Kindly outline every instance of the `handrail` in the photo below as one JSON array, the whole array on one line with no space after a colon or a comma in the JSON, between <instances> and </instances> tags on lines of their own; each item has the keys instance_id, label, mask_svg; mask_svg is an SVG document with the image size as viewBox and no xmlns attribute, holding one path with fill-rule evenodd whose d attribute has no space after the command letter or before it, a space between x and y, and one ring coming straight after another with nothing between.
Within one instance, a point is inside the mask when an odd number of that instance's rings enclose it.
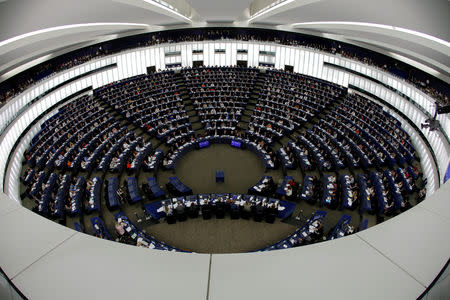
<instances>
[{"instance_id":1,"label":"handrail","mask_svg":"<svg viewBox=\"0 0 450 300\"><path fill-rule=\"evenodd\" d=\"M438 274L432 282L424 291L417 299L418 300L420 300L424 298L435 285L440 278L446 270L449 264L450 260L449 258L446 263Z\"/></svg>"},{"instance_id":2,"label":"handrail","mask_svg":"<svg viewBox=\"0 0 450 300\"><path fill-rule=\"evenodd\" d=\"M89 86L64 98L59 101L42 113L26 127L24 131L23 131L15 142L7 158L5 166L9 165L10 160L17 146L21 140L24 135L42 118L47 114L53 110L58 106L62 104L63 104L71 99L80 95L84 93L92 90L92 86ZM5 186L6 174L8 170L8 168L6 167L4 171L3 178L3 190L5 190Z\"/></svg>"},{"instance_id":3,"label":"handrail","mask_svg":"<svg viewBox=\"0 0 450 300\"><path fill-rule=\"evenodd\" d=\"M433 118L433 116L414 100L408 96L393 87L378 80L374 78L364 74L348 68L328 62L324 62L324 66L336 68L353 74L367 79L381 85L386 88L394 92L407 100L411 103L429 118ZM439 128L440 130L447 140L448 143L450 143L450 140L446 133L443 129L439 123Z\"/></svg>"},{"instance_id":4,"label":"handrail","mask_svg":"<svg viewBox=\"0 0 450 300\"><path fill-rule=\"evenodd\" d=\"M5 278L8 283L8 285L12 287L17 294L18 295L23 299L26 300L28 299L17 287L7 275L1 267L0 268L0 272L4 278Z\"/></svg>"},{"instance_id":5,"label":"handrail","mask_svg":"<svg viewBox=\"0 0 450 300\"><path fill-rule=\"evenodd\" d=\"M82 78L90 75L96 73L103 71L108 69L117 67L117 63L113 63L84 73L76 76L65 81L49 89L41 94L37 96L18 110L14 117L14 118L11 118L5 122L4 126L0 131L0 136L3 134L8 127L14 120L16 116L18 116L30 106L40 99L55 91L63 86Z\"/></svg>"},{"instance_id":6,"label":"handrail","mask_svg":"<svg viewBox=\"0 0 450 300\"><path fill-rule=\"evenodd\" d=\"M353 85L349 84L349 88L357 91L366 95L379 101L388 107L393 110L409 123L420 136L425 143L431 154L435 165L436 166L435 170L437 171L438 179L438 189L440 186L440 172L438 167L437 158L434 151L432 147L422 132L417 126L416 124L409 119L406 115L391 104L375 95L367 91Z\"/></svg>"}]
</instances>

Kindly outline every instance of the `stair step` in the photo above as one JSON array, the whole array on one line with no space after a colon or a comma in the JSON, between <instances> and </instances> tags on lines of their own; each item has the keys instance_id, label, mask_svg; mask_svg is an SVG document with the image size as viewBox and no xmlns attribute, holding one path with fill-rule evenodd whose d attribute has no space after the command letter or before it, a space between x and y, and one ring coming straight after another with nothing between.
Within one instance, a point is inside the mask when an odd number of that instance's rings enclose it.
<instances>
[{"instance_id":1,"label":"stair step","mask_svg":"<svg viewBox=\"0 0 450 300\"><path fill-rule=\"evenodd\" d=\"M248 129L248 123L244 122L239 122L237 126L238 127L245 130Z\"/></svg>"},{"instance_id":2,"label":"stair step","mask_svg":"<svg viewBox=\"0 0 450 300\"><path fill-rule=\"evenodd\" d=\"M204 127L203 126L202 123L198 122L192 124L192 129L195 131L200 129Z\"/></svg>"},{"instance_id":3,"label":"stair step","mask_svg":"<svg viewBox=\"0 0 450 300\"><path fill-rule=\"evenodd\" d=\"M241 117L241 121L248 122L250 122L251 118L249 115L244 115Z\"/></svg>"},{"instance_id":4,"label":"stair step","mask_svg":"<svg viewBox=\"0 0 450 300\"><path fill-rule=\"evenodd\" d=\"M259 73L251 94L250 98L245 107L245 109L242 113L242 116L240 121L237 126L237 127L242 129L243 130L247 130L254 109L256 108L257 100L259 97L260 92L264 83L264 73Z\"/></svg>"},{"instance_id":5,"label":"stair step","mask_svg":"<svg viewBox=\"0 0 450 300\"><path fill-rule=\"evenodd\" d=\"M284 145L287 145L288 143L291 139L289 136L284 135L278 142Z\"/></svg>"},{"instance_id":6,"label":"stair step","mask_svg":"<svg viewBox=\"0 0 450 300\"><path fill-rule=\"evenodd\" d=\"M197 115L197 114L195 110L190 110L192 111L188 111L187 114L190 120L191 120L192 117L196 117Z\"/></svg>"},{"instance_id":7,"label":"stair step","mask_svg":"<svg viewBox=\"0 0 450 300\"><path fill-rule=\"evenodd\" d=\"M205 131L203 128L199 128L201 129L195 130L195 134L198 135L202 135L206 132Z\"/></svg>"},{"instance_id":8,"label":"stair step","mask_svg":"<svg viewBox=\"0 0 450 300\"><path fill-rule=\"evenodd\" d=\"M193 118L196 116L189 116L189 121L192 125L193 124L199 123L199 119Z\"/></svg>"},{"instance_id":9,"label":"stair step","mask_svg":"<svg viewBox=\"0 0 450 300\"><path fill-rule=\"evenodd\" d=\"M177 78L177 85L179 89L183 103L185 107L187 115L188 115L189 121L192 125L192 129L194 130L196 134L201 131L203 132L203 126L200 121L200 119L198 115L192 100L190 97L190 93L187 89L186 83L183 77L180 73L174 74Z\"/></svg>"},{"instance_id":10,"label":"stair step","mask_svg":"<svg viewBox=\"0 0 450 300\"><path fill-rule=\"evenodd\" d=\"M272 148L275 152L276 151L284 145L278 141L275 141L272 146Z\"/></svg>"}]
</instances>

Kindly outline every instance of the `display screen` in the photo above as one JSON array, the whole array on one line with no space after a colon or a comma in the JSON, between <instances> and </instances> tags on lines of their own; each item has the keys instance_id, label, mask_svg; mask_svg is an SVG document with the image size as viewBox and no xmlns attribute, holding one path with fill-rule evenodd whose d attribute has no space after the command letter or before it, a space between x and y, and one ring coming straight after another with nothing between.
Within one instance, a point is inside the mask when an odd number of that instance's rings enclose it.
<instances>
[{"instance_id":1,"label":"display screen","mask_svg":"<svg viewBox=\"0 0 450 300\"><path fill-rule=\"evenodd\" d=\"M204 148L209 146L209 141L203 141L198 143L199 147L200 148Z\"/></svg>"},{"instance_id":2,"label":"display screen","mask_svg":"<svg viewBox=\"0 0 450 300\"><path fill-rule=\"evenodd\" d=\"M239 148L241 148L241 143L240 141L232 140L231 142L231 146Z\"/></svg>"}]
</instances>

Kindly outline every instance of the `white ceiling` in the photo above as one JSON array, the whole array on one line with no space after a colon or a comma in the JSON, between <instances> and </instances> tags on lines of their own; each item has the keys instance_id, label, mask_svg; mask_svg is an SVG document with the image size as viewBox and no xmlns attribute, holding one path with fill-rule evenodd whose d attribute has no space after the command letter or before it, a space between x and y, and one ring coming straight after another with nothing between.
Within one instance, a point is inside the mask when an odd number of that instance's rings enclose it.
<instances>
[{"instance_id":1,"label":"white ceiling","mask_svg":"<svg viewBox=\"0 0 450 300\"><path fill-rule=\"evenodd\" d=\"M322 0L293 8L287 9L277 14L265 18L257 19L261 22L284 24L306 22L336 21L359 22L381 24L395 26L409 29L428 34L442 39L448 41L450 40L450 2L447 0L386 0ZM294 4L300 2L295 0Z\"/></svg>"},{"instance_id":2,"label":"white ceiling","mask_svg":"<svg viewBox=\"0 0 450 300\"><path fill-rule=\"evenodd\" d=\"M193 26L233 26L266 27L315 34L365 46L384 53L394 52L424 64L442 74L444 78L450 75L449 62L450 48L448 43L438 44L410 33L347 24L343 26L325 25L299 25L294 28L293 24L309 22L360 22L395 26L419 32L446 41L450 40L450 2L446 0L375 0L301 0L287 1L287 5L275 9L249 22L249 7L265 7L271 0L165 0L191 16L192 23L179 16L141 0L8 0L0 3L0 74L11 71L14 67L55 49L89 43L97 42L118 33L129 30L134 33ZM88 23L103 23L94 25L67 28L63 27L55 31L46 31L24 38L18 38L11 42L11 38L54 27ZM5 39L10 42L5 45Z\"/></svg>"},{"instance_id":3,"label":"white ceiling","mask_svg":"<svg viewBox=\"0 0 450 300\"><path fill-rule=\"evenodd\" d=\"M222 1L212 0L187 0L198 13L207 21L211 21L215 22L219 21L223 21L227 22L236 20L240 16L244 10L248 8L252 0L226 0Z\"/></svg>"},{"instance_id":4,"label":"white ceiling","mask_svg":"<svg viewBox=\"0 0 450 300\"><path fill-rule=\"evenodd\" d=\"M41 29L73 24L108 22L115 23L139 23L157 25L161 25L181 22L176 19L153 11L151 5L147 10L134 6L107 0L10 0L0 4L0 37L0 41L16 36Z\"/></svg>"}]
</instances>

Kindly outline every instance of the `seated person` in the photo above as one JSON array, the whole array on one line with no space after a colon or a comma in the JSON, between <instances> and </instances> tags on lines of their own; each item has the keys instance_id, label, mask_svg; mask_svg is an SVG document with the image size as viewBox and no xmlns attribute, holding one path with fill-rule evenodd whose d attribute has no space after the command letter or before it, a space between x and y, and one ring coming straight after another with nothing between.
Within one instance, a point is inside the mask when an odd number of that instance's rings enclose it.
<instances>
[{"instance_id":1,"label":"seated person","mask_svg":"<svg viewBox=\"0 0 450 300\"><path fill-rule=\"evenodd\" d=\"M316 220L310 225L309 226L309 230L311 234L310 235L312 240L316 240L321 236L323 235L323 225L321 221L320 220Z\"/></svg>"},{"instance_id":2,"label":"seated person","mask_svg":"<svg viewBox=\"0 0 450 300\"><path fill-rule=\"evenodd\" d=\"M208 219L211 218L211 204L209 200L210 199L202 199L201 201L200 199L201 211L204 219Z\"/></svg>"},{"instance_id":3,"label":"seated person","mask_svg":"<svg viewBox=\"0 0 450 300\"><path fill-rule=\"evenodd\" d=\"M291 186L289 184L287 187L286 185L285 192L286 190L286 195L288 198L292 196L293 192L293 190Z\"/></svg>"},{"instance_id":4,"label":"seated person","mask_svg":"<svg viewBox=\"0 0 450 300\"><path fill-rule=\"evenodd\" d=\"M115 227L116 231L119 236L123 236L125 233L124 223L123 223L121 218L118 218L117 222L115 223Z\"/></svg>"},{"instance_id":5,"label":"seated person","mask_svg":"<svg viewBox=\"0 0 450 300\"><path fill-rule=\"evenodd\" d=\"M355 228L353 226L349 225L347 225L344 231L344 235L346 236L354 233L355 232Z\"/></svg>"},{"instance_id":6,"label":"seated person","mask_svg":"<svg viewBox=\"0 0 450 300\"><path fill-rule=\"evenodd\" d=\"M221 196L215 204L215 213L217 218L223 218L225 215L225 203L223 198Z\"/></svg>"},{"instance_id":7,"label":"seated person","mask_svg":"<svg viewBox=\"0 0 450 300\"><path fill-rule=\"evenodd\" d=\"M196 218L198 217L199 209L196 203L195 202L187 201L186 201L185 205L186 207L188 216L192 218Z\"/></svg>"},{"instance_id":8,"label":"seated person","mask_svg":"<svg viewBox=\"0 0 450 300\"><path fill-rule=\"evenodd\" d=\"M242 217L248 219L250 217L252 209L252 205L247 201L245 201L242 206Z\"/></svg>"},{"instance_id":9,"label":"seated person","mask_svg":"<svg viewBox=\"0 0 450 300\"><path fill-rule=\"evenodd\" d=\"M171 204L164 206L164 210L166 215L166 220L168 224L172 224L176 222L176 218L174 214L174 210L172 204Z\"/></svg>"},{"instance_id":10,"label":"seated person","mask_svg":"<svg viewBox=\"0 0 450 300\"><path fill-rule=\"evenodd\" d=\"M117 166L119 162L119 158L117 157L113 157L110 164L110 169L113 169L117 167L115 166Z\"/></svg>"},{"instance_id":11,"label":"seated person","mask_svg":"<svg viewBox=\"0 0 450 300\"><path fill-rule=\"evenodd\" d=\"M268 204L266 211L267 214L271 214L277 216L278 212L278 200L277 202ZM280 207L281 210L281 208L285 209L282 207Z\"/></svg>"},{"instance_id":12,"label":"seated person","mask_svg":"<svg viewBox=\"0 0 450 300\"><path fill-rule=\"evenodd\" d=\"M260 203L256 205L255 204L255 209L254 220L259 222L260 221L261 221L264 215L264 208L262 204Z\"/></svg>"},{"instance_id":13,"label":"seated person","mask_svg":"<svg viewBox=\"0 0 450 300\"><path fill-rule=\"evenodd\" d=\"M90 179L88 179L86 185L86 189L88 192L93 185L94 184L92 180Z\"/></svg>"},{"instance_id":14,"label":"seated person","mask_svg":"<svg viewBox=\"0 0 450 300\"><path fill-rule=\"evenodd\" d=\"M142 237L138 237L137 240L136 246L141 247L149 248L149 244L145 241L144 241Z\"/></svg>"},{"instance_id":15,"label":"seated person","mask_svg":"<svg viewBox=\"0 0 450 300\"><path fill-rule=\"evenodd\" d=\"M230 203L230 212L231 218L235 218L235 219L239 218L240 211L240 207L234 198Z\"/></svg>"},{"instance_id":16,"label":"seated person","mask_svg":"<svg viewBox=\"0 0 450 300\"><path fill-rule=\"evenodd\" d=\"M116 193L117 193L118 198L120 203L124 203L125 199L125 193L123 188L121 187L119 187Z\"/></svg>"},{"instance_id":17,"label":"seated person","mask_svg":"<svg viewBox=\"0 0 450 300\"><path fill-rule=\"evenodd\" d=\"M424 188L419 191L417 200L420 202L424 200L426 196L427 190L428 189Z\"/></svg>"},{"instance_id":18,"label":"seated person","mask_svg":"<svg viewBox=\"0 0 450 300\"><path fill-rule=\"evenodd\" d=\"M103 231L103 227L102 229L98 223L95 223L94 226L95 232L95 236L103 239L106 237Z\"/></svg>"},{"instance_id":19,"label":"seated person","mask_svg":"<svg viewBox=\"0 0 450 300\"><path fill-rule=\"evenodd\" d=\"M89 197L85 202L85 206L90 208L94 208L94 203L95 205L94 198L95 197Z\"/></svg>"},{"instance_id":20,"label":"seated person","mask_svg":"<svg viewBox=\"0 0 450 300\"><path fill-rule=\"evenodd\" d=\"M304 240L300 237L295 237L297 238L292 238L290 241L293 247L303 246L302 245L304 244Z\"/></svg>"},{"instance_id":21,"label":"seated person","mask_svg":"<svg viewBox=\"0 0 450 300\"><path fill-rule=\"evenodd\" d=\"M178 201L174 206L176 216L179 221L183 221L187 219L186 218L185 208L182 202L180 201Z\"/></svg>"},{"instance_id":22,"label":"seated person","mask_svg":"<svg viewBox=\"0 0 450 300\"><path fill-rule=\"evenodd\" d=\"M411 203L410 205L408 197L403 197L401 204L401 208L400 209L402 212L408 210L410 207L411 209Z\"/></svg>"}]
</instances>

